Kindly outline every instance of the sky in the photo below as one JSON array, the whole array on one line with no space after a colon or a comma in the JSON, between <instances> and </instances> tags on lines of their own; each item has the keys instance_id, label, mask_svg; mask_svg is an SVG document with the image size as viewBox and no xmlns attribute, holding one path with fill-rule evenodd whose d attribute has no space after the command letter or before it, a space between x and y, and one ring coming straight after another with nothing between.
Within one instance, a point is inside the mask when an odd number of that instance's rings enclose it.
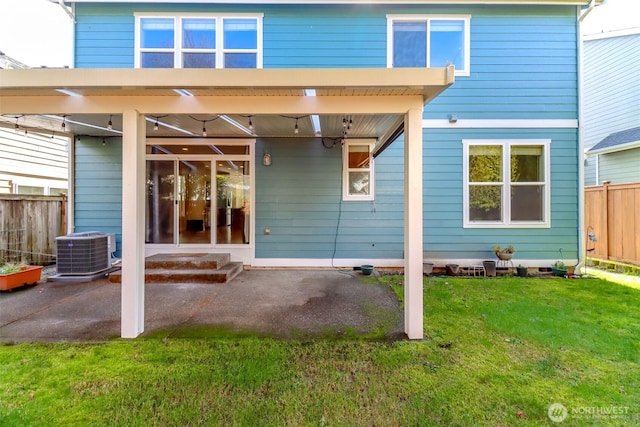
<instances>
[{"instance_id":1,"label":"sky","mask_svg":"<svg viewBox=\"0 0 640 427\"><path fill-rule=\"evenodd\" d=\"M0 50L12 58L32 67L46 66L51 67L72 66L72 21L59 5L48 0L0 0ZM636 27L640 27L640 0L608 0L606 4L593 10L583 22L583 34L592 34Z\"/></svg>"}]
</instances>

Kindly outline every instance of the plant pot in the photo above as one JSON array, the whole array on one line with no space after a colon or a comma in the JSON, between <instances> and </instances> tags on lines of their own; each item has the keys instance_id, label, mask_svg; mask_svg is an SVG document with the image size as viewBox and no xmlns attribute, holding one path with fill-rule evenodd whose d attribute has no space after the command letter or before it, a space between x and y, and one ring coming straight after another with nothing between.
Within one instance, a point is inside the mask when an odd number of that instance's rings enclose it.
<instances>
[{"instance_id":1,"label":"plant pot","mask_svg":"<svg viewBox=\"0 0 640 427\"><path fill-rule=\"evenodd\" d=\"M459 265L455 264L446 264L445 266L446 274L450 276L457 276L459 273Z\"/></svg>"},{"instance_id":2,"label":"plant pot","mask_svg":"<svg viewBox=\"0 0 640 427\"><path fill-rule=\"evenodd\" d=\"M517 276L520 277L527 277L528 275L528 271L527 267L516 267Z\"/></svg>"},{"instance_id":3,"label":"plant pot","mask_svg":"<svg viewBox=\"0 0 640 427\"><path fill-rule=\"evenodd\" d=\"M41 276L42 266L27 266L24 270L7 274L0 275L0 290L3 291L9 290L14 288L29 284L35 284L40 280Z\"/></svg>"},{"instance_id":4,"label":"plant pot","mask_svg":"<svg viewBox=\"0 0 640 427\"><path fill-rule=\"evenodd\" d=\"M495 277L496 275L496 261L488 260L487 261L483 261L483 265L485 269L485 273L487 277Z\"/></svg>"},{"instance_id":5,"label":"plant pot","mask_svg":"<svg viewBox=\"0 0 640 427\"><path fill-rule=\"evenodd\" d=\"M373 271L374 267L371 265L361 265L361 271L363 275L371 275Z\"/></svg>"},{"instance_id":6,"label":"plant pot","mask_svg":"<svg viewBox=\"0 0 640 427\"><path fill-rule=\"evenodd\" d=\"M512 259L513 255L513 253L500 252L496 252L496 256L497 256L499 260L508 261Z\"/></svg>"},{"instance_id":7,"label":"plant pot","mask_svg":"<svg viewBox=\"0 0 640 427\"><path fill-rule=\"evenodd\" d=\"M424 275L428 275L432 274L433 270L434 264L429 262L423 262L423 273Z\"/></svg>"},{"instance_id":8,"label":"plant pot","mask_svg":"<svg viewBox=\"0 0 640 427\"><path fill-rule=\"evenodd\" d=\"M567 269L563 268L552 267L552 272L553 276L563 277L567 275Z\"/></svg>"}]
</instances>

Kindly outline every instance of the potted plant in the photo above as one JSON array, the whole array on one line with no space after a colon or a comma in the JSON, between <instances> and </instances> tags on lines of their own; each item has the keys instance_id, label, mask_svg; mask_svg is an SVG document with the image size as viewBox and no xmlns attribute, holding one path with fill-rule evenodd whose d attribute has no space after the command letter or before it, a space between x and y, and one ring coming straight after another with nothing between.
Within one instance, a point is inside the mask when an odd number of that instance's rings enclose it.
<instances>
[{"instance_id":1,"label":"potted plant","mask_svg":"<svg viewBox=\"0 0 640 427\"><path fill-rule=\"evenodd\" d=\"M517 276L520 277L527 277L528 273L528 268L520 264L516 267Z\"/></svg>"},{"instance_id":2,"label":"potted plant","mask_svg":"<svg viewBox=\"0 0 640 427\"><path fill-rule=\"evenodd\" d=\"M496 261L492 260L486 260L482 262L485 269L485 273L487 277L495 277L496 275Z\"/></svg>"},{"instance_id":3,"label":"potted plant","mask_svg":"<svg viewBox=\"0 0 640 427\"><path fill-rule=\"evenodd\" d=\"M567 270L565 265L563 261L556 261L552 266L552 273L554 276L563 277L567 275Z\"/></svg>"},{"instance_id":4,"label":"potted plant","mask_svg":"<svg viewBox=\"0 0 640 427\"><path fill-rule=\"evenodd\" d=\"M10 290L17 287L28 284L35 284L40 280L41 276L42 266L35 266L16 264L5 264L0 267L0 290L3 291Z\"/></svg>"},{"instance_id":5,"label":"potted plant","mask_svg":"<svg viewBox=\"0 0 640 427\"><path fill-rule=\"evenodd\" d=\"M500 261L501 260L507 261L512 259L513 255L515 252L515 248L511 245L508 246L504 248L502 248L498 245L493 246L493 251Z\"/></svg>"}]
</instances>

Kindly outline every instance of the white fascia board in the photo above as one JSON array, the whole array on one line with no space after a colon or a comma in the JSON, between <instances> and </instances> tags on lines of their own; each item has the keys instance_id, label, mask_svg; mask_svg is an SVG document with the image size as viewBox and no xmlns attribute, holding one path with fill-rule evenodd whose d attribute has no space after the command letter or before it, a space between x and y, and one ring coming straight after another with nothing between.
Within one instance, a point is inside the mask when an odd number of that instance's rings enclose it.
<instances>
[{"instance_id":1,"label":"white fascia board","mask_svg":"<svg viewBox=\"0 0 640 427\"><path fill-rule=\"evenodd\" d=\"M583 41L588 41L604 39L626 36L635 35L640 35L640 27L636 27L632 28L624 29L608 31L603 33L587 34L583 35Z\"/></svg>"},{"instance_id":2,"label":"white fascia board","mask_svg":"<svg viewBox=\"0 0 640 427\"><path fill-rule=\"evenodd\" d=\"M591 0L314 0L234 0L233 2L229 0L168 0L164 1L150 0L137 0L136 3L144 3L199 4L227 4L231 3L238 4L302 4L306 5L313 4L391 4L395 5L402 4L410 4L465 5L491 4L498 5L513 5L517 4L528 5L580 5L585 6L589 4ZM74 1L65 1L66 4L81 3L106 3L106 0L78 0ZM108 3L130 3L132 0L109 0ZM596 3L601 4L603 0L597 0Z\"/></svg>"},{"instance_id":3,"label":"white fascia board","mask_svg":"<svg viewBox=\"0 0 640 427\"><path fill-rule=\"evenodd\" d=\"M633 149L640 148L640 140L638 141L634 141L627 143L605 148L600 149L596 150L591 150L586 152L587 157L590 157L601 154L606 154L618 152Z\"/></svg>"}]
</instances>

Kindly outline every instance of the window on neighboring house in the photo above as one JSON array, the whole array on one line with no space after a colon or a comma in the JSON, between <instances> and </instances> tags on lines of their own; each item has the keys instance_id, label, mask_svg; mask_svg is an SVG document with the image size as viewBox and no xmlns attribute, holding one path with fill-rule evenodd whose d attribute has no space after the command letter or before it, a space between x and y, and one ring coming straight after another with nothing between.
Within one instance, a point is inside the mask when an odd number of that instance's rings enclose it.
<instances>
[{"instance_id":1,"label":"window on neighboring house","mask_svg":"<svg viewBox=\"0 0 640 427\"><path fill-rule=\"evenodd\" d=\"M166 16L137 16L136 67L141 68L262 68L261 50L262 44L262 16L212 16L208 15Z\"/></svg>"},{"instance_id":2,"label":"window on neighboring house","mask_svg":"<svg viewBox=\"0 0 640 427\"><path fill-rule=\"evenodd\" d=\"M32 186L22 185L18 185L17 188L17 194L28 195L44 195L44 187Z\"/></svg>"},{"instance_id":3,"label":"window on neighboring house","mask_svg":"<svg viewBox=\"0 0 640 427\"><path fill-rule=\"evenodd\" d=\"M549 162L550 140L463 140L464 154L464 223L465 227L545 227L550 227L550 171Z\"/></svg>"},{"instance_id":4,"label":"window on neighboring house","mask_svg":"<svg viewBox=\"0 0 640 427\"><path fill-rule=\"evenodd\" d=\"M372 152L375 141L369 140L345 140L343 147L343 199L352 201L361 200L374 200L374 172Z\"/></svg>"},{"instance_id":5,"label":"window on neighboring house","mask_svg":"<svg viewBox=\"0 0 640 427\"><path fill-rule=\"evenodd\" d=\"M388 15L388 66L396 68L401 67L443 67L449 64L455 65L455 76L469 76L470 48L470 16L464 15L441 16L437 15L414 15L404 16Z\"/></svg>"}]
</instances>

